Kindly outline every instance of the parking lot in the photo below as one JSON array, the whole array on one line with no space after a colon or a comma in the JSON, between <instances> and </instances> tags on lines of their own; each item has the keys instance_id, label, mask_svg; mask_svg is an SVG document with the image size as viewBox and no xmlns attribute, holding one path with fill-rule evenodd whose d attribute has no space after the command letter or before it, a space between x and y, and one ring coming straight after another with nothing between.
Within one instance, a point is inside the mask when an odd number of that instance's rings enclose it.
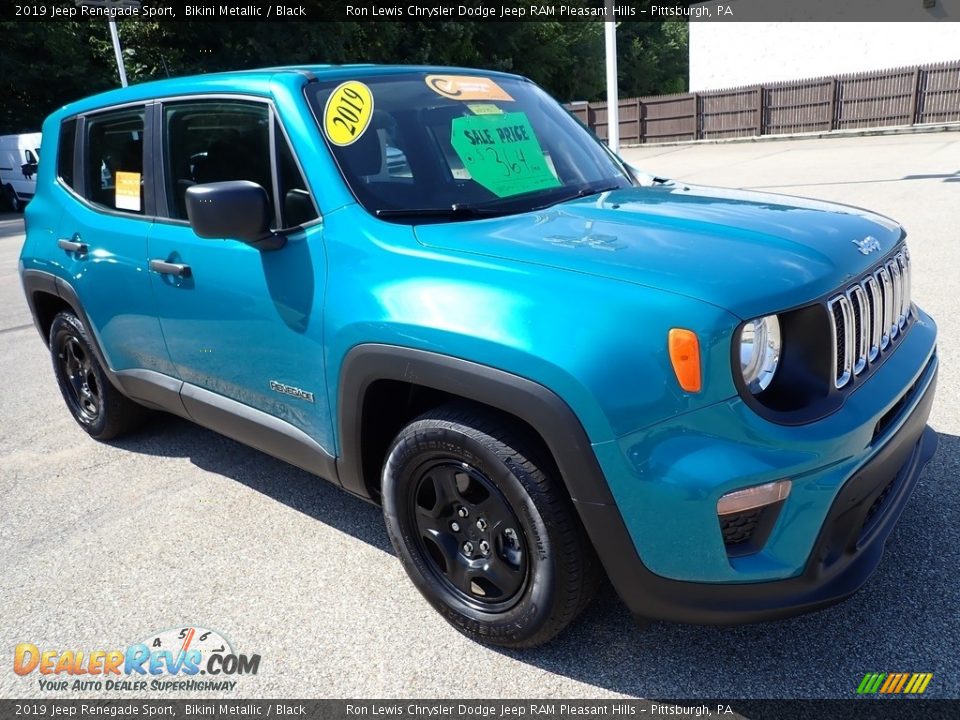
<instances>
[{"instance_id":1,"label":"parking lot","mask_svg":"<svg viewBox=\"0 0 960 720\"><path fill-rule=\"evenodd\" d=\"M604 697L620 695L650 698L767 697L850 697L866 672L933 672L927 696L960 698L960 484L960 132L628 149L625 157L649 172L686 181L798 194L873 208L905 224L915 267L913 295L940 324L941 380L931 422L941 442L890 542L883 563L862 591L841 605L812 615L770 624L738 627L705 627L635 623L609 587L571 630L547 647L519 652L498 651L467 641L423 602L394 557L378 510L305 473L180 419L159 415L138 435L104 445L94 442L72 421L60 397L44 347L31 322L16 272L23 235L19 216L0 215L0 347L5 379L0 427L0 698L43 696L35 675L22 679L11 671L13 648L23 642L59 649L114 649L141 641L157 631L191 625L218 630L242 653L261 655L259 674L239 678L231 697ZM100 692L61 694L102 698Z\"/></svg>"}]
</instances>

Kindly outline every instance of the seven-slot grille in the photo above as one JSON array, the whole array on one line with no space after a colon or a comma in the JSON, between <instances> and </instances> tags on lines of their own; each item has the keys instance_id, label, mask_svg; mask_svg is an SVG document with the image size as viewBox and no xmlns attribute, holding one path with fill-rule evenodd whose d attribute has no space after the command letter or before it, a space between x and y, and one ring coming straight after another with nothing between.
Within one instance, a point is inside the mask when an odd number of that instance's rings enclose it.
<instances>
[{"instance_id":1,"label":"seven-slot grille","mask_svg":"<svg viewBox=\"0 0 960 720\"><path fill-rule=\"evenodd\" d=\"M904 329L911 315L911 264L908 249L904 247L896 255L843 293L830 299L827 304L833 339L834 371L835 388L843 388L855 376L860 374L885 351Z\"/></svg>"}]
</instances>

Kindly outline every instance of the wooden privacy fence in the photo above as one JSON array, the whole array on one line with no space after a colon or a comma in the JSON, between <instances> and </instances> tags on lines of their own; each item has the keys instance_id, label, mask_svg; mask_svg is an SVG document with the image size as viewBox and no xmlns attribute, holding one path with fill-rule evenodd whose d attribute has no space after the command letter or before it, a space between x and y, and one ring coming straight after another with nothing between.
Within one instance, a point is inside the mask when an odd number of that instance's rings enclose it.
<instances>
[{"instance_id":1,"label":"wooden privacy fence","mask_svg":"<svg viewBox=\"0 0 960 720\"><path fill-rule=\"evenodd\" d=\"M624 99L619 100L620 143L638 144L740 137L952 122L960 122L960 61L954 62L703 92ZM570 103L567 108L605 140L608 132L607 102Z\"/></svg>"}]
</instances>

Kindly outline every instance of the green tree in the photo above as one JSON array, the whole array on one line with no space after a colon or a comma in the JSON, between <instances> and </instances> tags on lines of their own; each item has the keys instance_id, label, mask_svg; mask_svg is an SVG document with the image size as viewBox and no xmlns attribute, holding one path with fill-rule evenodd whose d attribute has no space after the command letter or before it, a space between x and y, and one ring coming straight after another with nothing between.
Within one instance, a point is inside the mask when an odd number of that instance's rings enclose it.
<instances>
[{"instance_id":1,"label":"green tree","mask_svg":"<svg viewBox=\"0 0 960 720\"><path fill-rule=\"evenodd\" d=\"M447 22L406 20L391 22L341 22L319 23L269 22L177 22L119 21L118 26L130 83L198 73L289 64L365 62L456 65L514 72L530 77L561 101L602 99L605 92L603 25L598 22ZM0 88L5 102L0 103L0 134L38 129L44 117L62 104L119 85L107 22L56 22L0 22ZM618 23L618 58L621 97L684 91L687 80L687 26L683 23Z\"/></svg>"},{"instance_id":2,"label":"green tree","mask_svg":"<svg viewBox=\"0 0 960 720\"><path fill-rule=\"evenodd\" d=\"M689 53L689 30L687 22L621 22L618 28L618 76L620 97L631 97L686 92L688 83Z\"/></svg>"},{"instance_id":3,"label":"green tree","mask_svg":"<svg viewBox=\"0 0 960 720\"><path fill-rule=\"evenodd\" d=\"M0 133L37 131L43 118L51 111L68 102L113 86L116 82L116 69L101 62L95 50L98 34L108 41L106 25L59 22L22 22L0 21L0 35L3 39L0 49L0 98Z\"/></svg>"}]
</instances>

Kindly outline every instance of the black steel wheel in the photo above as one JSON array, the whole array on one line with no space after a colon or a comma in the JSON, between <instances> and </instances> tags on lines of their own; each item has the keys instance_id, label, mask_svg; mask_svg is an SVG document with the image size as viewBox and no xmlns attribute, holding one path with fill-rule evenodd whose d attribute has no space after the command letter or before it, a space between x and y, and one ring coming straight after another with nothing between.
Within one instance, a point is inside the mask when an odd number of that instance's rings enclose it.
<instances>
[{"instance_id":1,"label":"black steel wheel","mask_svg":"<svg viewBox=\"0 0 960 720\"><path fill-rule=\"evenodd\" d=\"M382 488L384 514L390 538L405 569L417 588L448 622L473 639L507 647L530 647L547 642L567 627L592 598L600 579L599 566L579 519L545 450L527 430L508 417L466 404L451 404L426 413L403 428L392 443L384 466Z\"/></svg>"},{"instance_id":2,"label":"black steel wheel","mask_svg":"<svg viewBox=\"0 0 960 720\"><path fill-rule=\"evenodd\" d=\"M76 316L68 312L62 312L55 317L50 329L49 344L54 370L61 392L69 410L79 425L94 438L101 440L111 439L137 428L142 422L146 414L146 410L126 397L110 383L105 374L83 325Z\"/></svg>"},{"instance_id":3,"label":"black steel wheel","mask_svg":"<svg viewBox=\"0 0 960 720\"><path fill-rule=\"evenodd\" d=\"M528 547L517 517L501 492L480 470L453 457L427 462L420 471L415 490L409 496L411 519L417 530L418 548L434 576L474 607L492 611L507 609L517 601L526 583L528 566Z\"/></svg>"},{"instance_id":4,"label":"black steel wheel","mask_svg":"<svg viewBox=\"0 0 960 720\"><path fill-rule=\"evenodd\" d=\"M93 368L93 360L84 349L76 335L64 333L58 336L58 346L55 350L55 361L59 363L60 374L66 379L69 392L67 398L70 409L82 424L94 424L99 417L102 409L102 400L100 386Z\"/></svg>"}]
</instances>

